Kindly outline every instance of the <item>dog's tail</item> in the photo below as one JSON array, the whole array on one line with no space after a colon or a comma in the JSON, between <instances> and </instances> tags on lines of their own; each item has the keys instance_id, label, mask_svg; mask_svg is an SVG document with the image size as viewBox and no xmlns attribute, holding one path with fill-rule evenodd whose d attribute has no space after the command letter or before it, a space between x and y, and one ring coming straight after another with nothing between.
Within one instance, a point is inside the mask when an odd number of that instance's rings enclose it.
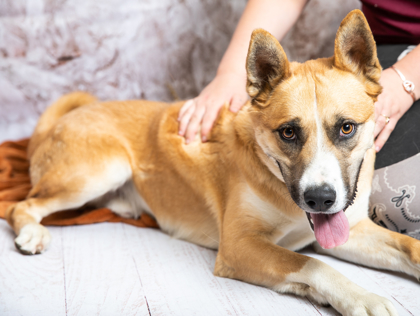
<instances>
[{"instance_id":1,"label":"dog's tail","mask_svg":"<svg viewBox=\"0 0 420 316\"><path fill-rule=\"evenodd\" d=\"M28 149L28 157L31 157L34 151L45 137L51 129L55 124L58 119L66 114L71 111L82 106L87 105L93 103L97 101L96 97L88 93L82 92L72 92L74 93L67 94L58 99L58 100L49 107L48 107L39 120L34 132L31 138L30 143Z\"/></svg>"}]
</instances>

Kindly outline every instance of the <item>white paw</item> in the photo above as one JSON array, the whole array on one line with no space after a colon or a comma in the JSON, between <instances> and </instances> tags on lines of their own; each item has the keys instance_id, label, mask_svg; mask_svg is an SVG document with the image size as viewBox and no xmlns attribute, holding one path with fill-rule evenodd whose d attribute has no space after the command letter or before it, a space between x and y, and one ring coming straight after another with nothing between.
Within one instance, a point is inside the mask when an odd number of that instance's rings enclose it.
<instances>
[{"instance_id":1,"label":"white paw","mask_svg":"<svg viewBox=\"0 0 420 316\"><path fill-rule=\"evenodd\" d=\"M389 300L385 298L372 293L367 293L362 295L350 306L349 310L344 311L342 315L357 316L399 316L394 306Z\"/></svg>"},{"instance_id":2,"label":"white paw","mask_svg":"<svg viewBox=\"0 0 420 316\"><path fill-rule=\"evenodd\" d=\"M24 254L28 255L39 254L45 251L48 247L51 241L51 236L47 228L39 224L26 224L20 231L19 235L15 240L15 244L17 249Z\"/></svg>"},{"instance_id":3,"label":"white paw","mask_svg":"<svg viewBox=\"0 0 420 316\"><path fill-rule=\"evenodd\" d=\"M106 206L108 208L115 213L120 216L124 218L133 218L134 216L134 212L132 207L130 203L122 199L116 198L108 202Z\"/></svg>"}]
</instances>

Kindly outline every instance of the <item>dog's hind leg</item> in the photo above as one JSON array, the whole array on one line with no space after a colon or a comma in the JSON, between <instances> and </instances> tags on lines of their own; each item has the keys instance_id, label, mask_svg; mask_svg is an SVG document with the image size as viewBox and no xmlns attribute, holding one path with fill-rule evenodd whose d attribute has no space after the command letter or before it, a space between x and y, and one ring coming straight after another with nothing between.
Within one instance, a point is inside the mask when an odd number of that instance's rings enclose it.
<instances>
[{"instance_id":1,"label":"dog's hind leg","mask_svg":"<svg viewBox=\"0 0 420 316\"><path fill-rule=\"evenodd\" d=\"M51 236L46 228L40 224L41 219L55 212L65 210L78 208L110 191L115 190L121 186L131 178L131 168L128 162L120 158L103 163L100 167L92 168L88 165L82 166L77 166L78 170L58 165L46 172L36 184L28 195L27 199L12 206L6 212L6 217L9 223L12 227L17 235L15 242L16 247L24 254L34 254L41 253L47 249L51 240Z\"/></svg>"},{"instance_id":2,"label":"dog's hind leg","mask_svg":"<svg viewBox=\"0 0 420 316\"><path fill-rule=\"evenodd\" d=\"M137 190L133 181L129 180L116 190L111 192L88 204L98 208L105 207L109 209L118 215L125 218L132 218L136 219L140 217L143 212L145 211L150 214L153 214L149 207L141 196Z\"/></svg>"},{"instance_id":3,"label":"dog's hind leg","mask_svg":"<svg viewBox=\"0 0 420 316\"><path fill-rule=\"evenodd\" d=\"M368 218L361 221L350 230L349 240L344 245L331 249L323 249L315 242L314 247L317 252L330 255L352 262L375 268L404 272L414 276L418 279L420 278L420 241L405 235L393 232L375 224Z\"/></svg>"}]
</instances>

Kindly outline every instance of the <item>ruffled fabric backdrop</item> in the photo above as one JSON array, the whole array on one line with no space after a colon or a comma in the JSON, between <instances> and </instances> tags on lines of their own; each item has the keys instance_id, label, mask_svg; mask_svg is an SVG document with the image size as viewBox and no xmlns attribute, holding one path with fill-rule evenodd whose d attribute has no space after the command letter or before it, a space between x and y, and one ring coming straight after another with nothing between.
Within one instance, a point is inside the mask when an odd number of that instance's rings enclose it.
<instances>
[{"instance_id":1,"label":"ruffled fabric backdrop","mask_svg":"<svg viewBox=\"0 0 420 316\"><path fill-rule=\"evenodd\" d=\"M246 0L143 0L139 1L125 0L56 0L2 0L0 4L0 142L9 139L18 139L30 135L39 116L48 105L64 93L76 90L88 91L105 100L114 99L148 99L170 101L176 96L183 100L196 96L214 76L219 62L228 44L240 16L246 4ZM307 5L299 21L282 42L290 59L299 61L332 55L335 33L343 17L351 10L361 6L358 0L333 1L327 0L312 0Z\"/></svg>"}]
</instances>

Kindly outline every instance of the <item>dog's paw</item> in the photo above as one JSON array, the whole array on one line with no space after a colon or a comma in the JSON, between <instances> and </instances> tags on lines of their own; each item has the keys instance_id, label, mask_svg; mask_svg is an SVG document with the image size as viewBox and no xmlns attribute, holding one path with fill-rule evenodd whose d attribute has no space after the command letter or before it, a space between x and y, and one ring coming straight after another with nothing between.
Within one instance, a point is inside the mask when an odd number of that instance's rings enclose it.
<instances>
[{"instance_id":1,"label":"dog's paw","mask_svg":"<svg viewBox=\"0 0 420 316\"><path fill-rule=\"evenodd\" d=\"M106 204L106 207L110 209L111 211L124 218L133 218L135 217L135 213L133 209L133 208L129 202L119 198L114 198Z\"/></svg>"},{"instance_id":2,"label":"dog's paw","mask_svg":"<svg viewBox=\"0 0 420 316\"><path fill-rule=\"evenodd\" d=\"M48 247L51 241L51 236L47 228L39 224L27 224L21 229L19 234L15 241L15 246L22 254L29 255L39 254L45 251Z\"/></svg>"},{"instance_id":3,"label":"dog's paw","mask_svg":"<svg viewBox=\"0 0 420 316\"><path fill-rule=\"evenodd\" d=\"M372 293L366 293L358 298L353 304L351 304L348 310L343 311L343 315L354 316L399 316L393 304L389 300L385 298Z\"/></svg>"}]
</instances>

